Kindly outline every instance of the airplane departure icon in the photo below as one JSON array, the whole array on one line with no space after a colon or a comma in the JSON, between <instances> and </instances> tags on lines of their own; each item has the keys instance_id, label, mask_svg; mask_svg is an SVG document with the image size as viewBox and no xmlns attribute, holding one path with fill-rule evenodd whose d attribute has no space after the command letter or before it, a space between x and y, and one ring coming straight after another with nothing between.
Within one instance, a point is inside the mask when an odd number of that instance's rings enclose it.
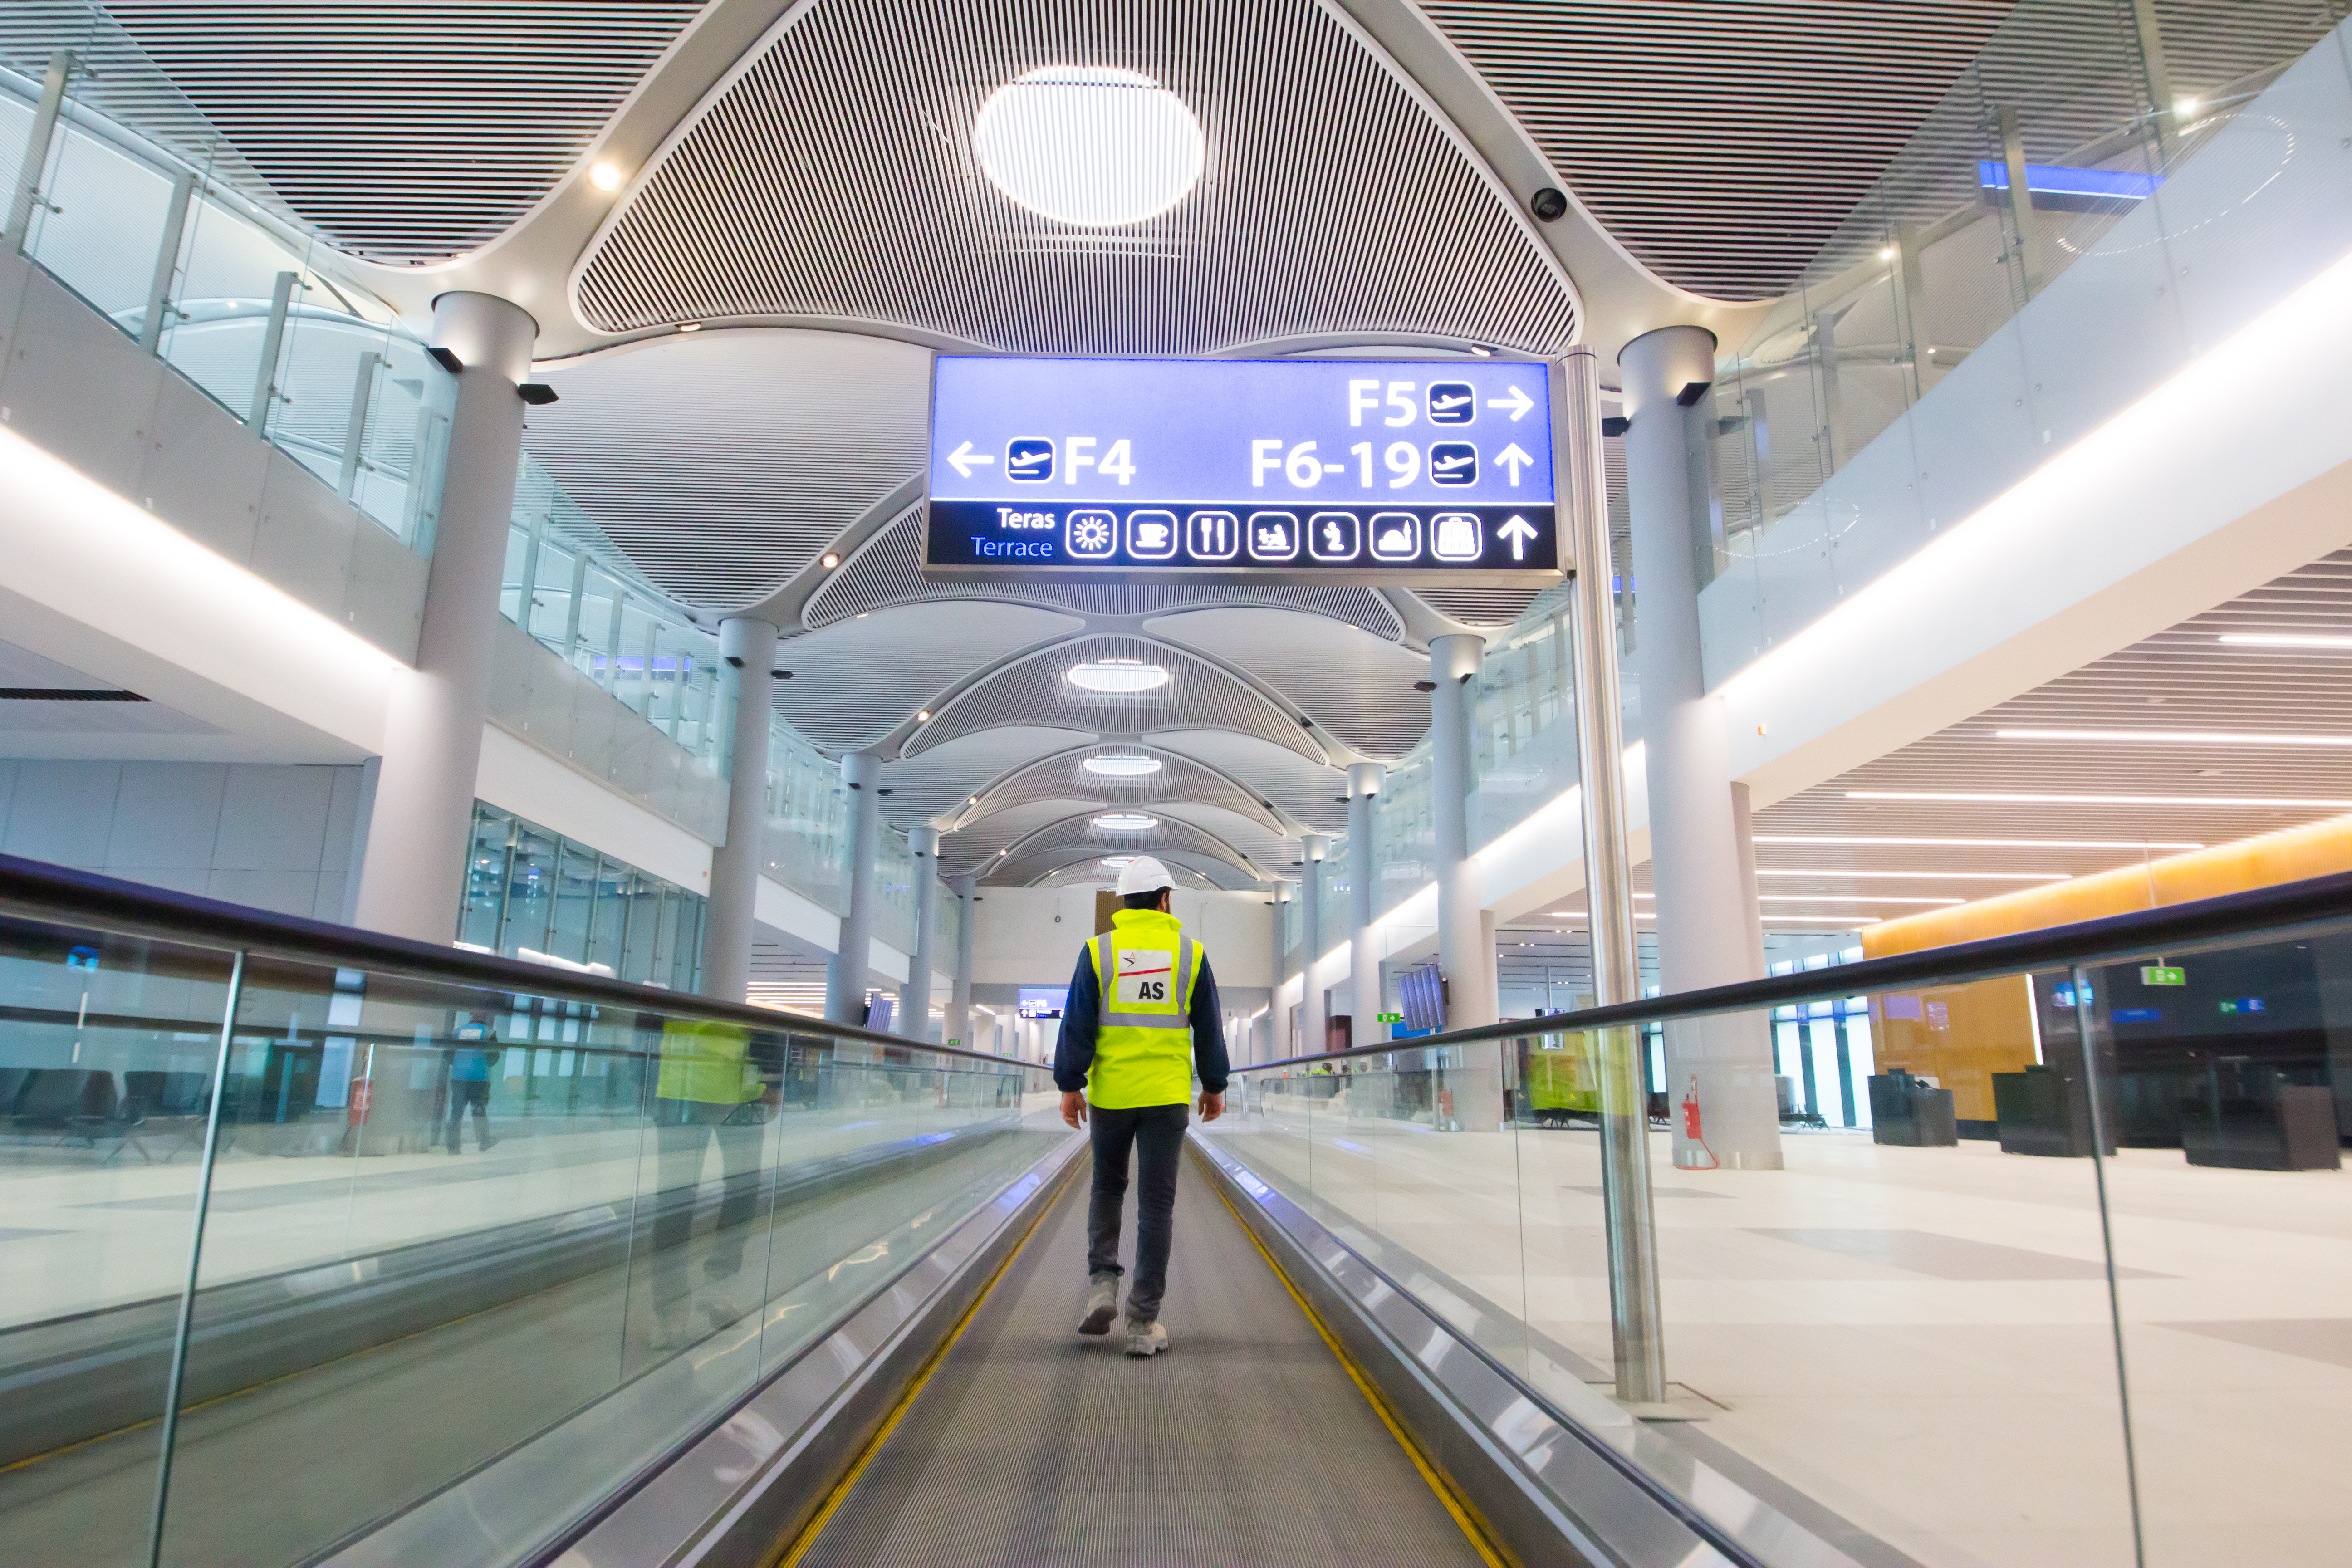
<instances>
[{"instance_id":1,"label":"airplane departure icon","mask_svg":"<svg viewBox=\"0 0 2352 1568\"><path fill-rule=\"evenodd\" d=\"M1427 389L1427 416L1431 423L1436 425L1458 425L1470 423L1475 418L1476 408L1475 391L1469 384L1457 382L1435 382Z\"/></svg>"},{"instance_id":2,"label":"airplane departure icon","mask_svg":"<svg viewBox=\"0 0 2352 1568\"><path fill-rule=\"evenodd\" d=\"M1007 478L1017 481L1035 483L1048 481L1053 478L1055 446L1053 440L1042 438L1014 438L1007 443Z\"/></svg>"},{"instance_id":3,"label":"airplane departure icon","mask_svg":"<svg viewBox=\"0 0 2352 1568\"><path fill-rule=\"evenodd\" d=\"M1459 487L1474 485L1477 478L1477 453L1474 445L1465 442L1433 444L1429 450L1429 472L1431 480L1438 486Z\"/></svg>"}]
</instances>

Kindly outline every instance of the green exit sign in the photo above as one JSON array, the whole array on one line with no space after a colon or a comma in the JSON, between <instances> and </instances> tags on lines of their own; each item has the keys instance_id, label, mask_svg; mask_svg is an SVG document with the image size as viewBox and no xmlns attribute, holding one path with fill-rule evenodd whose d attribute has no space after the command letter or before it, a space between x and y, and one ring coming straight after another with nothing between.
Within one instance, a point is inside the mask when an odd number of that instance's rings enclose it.
<instances>
[{"instance_id":1,"label":"green exit sign","mask_svg":"<svg viewBox=\"0 0 2352 1568\"><path fill-rule=\"evenodd\" d=\"M1377 1021L1382 1023L1395 1023L1402 1022L1403 1018L1402 1013L1383 1013L1377 1015Z\"/></svg>"},{"instance_id":2,"label":"green exit sign","mask_svg":"<svg viewBox=\"0 0 2352 1568\"><path fill-rule=\"evenodd\" d=\"M2187 983L2185 969L2178 966L2150 965L2140 968L2141 984L2150 986L2185 986Z\"/></svg>"}]
</instances>

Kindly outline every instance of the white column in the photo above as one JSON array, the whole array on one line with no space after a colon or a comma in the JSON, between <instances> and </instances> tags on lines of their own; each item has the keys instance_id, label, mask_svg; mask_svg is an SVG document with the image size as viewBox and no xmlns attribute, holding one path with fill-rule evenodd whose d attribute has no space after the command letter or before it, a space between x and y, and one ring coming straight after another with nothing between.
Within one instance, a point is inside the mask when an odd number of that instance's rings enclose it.
<instances>
[{"instance_id":1,"label":"white column","mask_svg":"<svg viewBox=\"0 0 2352 1568\"><path fill-rule=\"evenodd\" d=\"M1472 786L1467 681L1477 673L1485 644L1476 636L1454 635L1431 638L1433 766L1432 789L1435 810L1434 846L1437 863L1439 962L1449 996L1446 1027L1459 1028L1494 1023L1499 1015L1490 984L1491 952L1483 937L1480 911L1483 895L1479 869L1469 853L1467 811Z\"/></svg>"},{"instance_id":2,"label":"white column","mask_svg":"<svg viewBox=\"0 0 2352 1568\"><path fill-rule=\"evenodd\" d=\"M1351 924L1350 960L1351 1042L1360 1047L1388 1038L1387 1026L1377 1022L1382 1003L1381 964L1374 915L1377 869L1373 849L1374 822L1378 795L1384 781L1386 767L1378 763L1356 763L1349 768L1349 830Z\"/></svg>"},{"instance_id":3,"label":"white column","mask_svg":"<svg viewBox=\"0 0 2352 1568\"><path fill-rule=\"evenodd\" d=\"M938 832L925 826L909 830L908 840L914 886L916 934L908 976L898 992L898 1033L915 1040L928 1040L928 1017L930 1005L939 879L937 874Z\"/></svg>"},{"instance_id":4,"label":"white column","mask_svg":"<svg viewBox=\"0 0 2352 1568\"><path fill-rule=\"evenodd\" d=\"M766 811L765 790L772 724L772 669L778 629L766 621L740 617L721 621L719 646L731 706L728 809L724 843L713 850L701 964L700 994L716 1000L740 1003L746 999Z\"/></svg>"},{"instance_id":5,"label":"white column","mask_svg":"<svg viewBox=\"0 0 2352 1568\"><path fill-rule=\"evenodd\" d=\"M1322 868L1328 847L1328 838L1318 834L1302 837L1303 871L1299 892L1300 902L1302 998L1299 1016L1302 1054L1319 1054L1328 1047L1328 1002L1318 966L1323 945L1320 920L1323 888Z\"/></svg>"},{"instance_id":6,"label":"white column","mask_svg":"<svg viewBox=\"0 0 2352 1568\"><path fill-rule=\"evenodd\" d=\"M843 777L851 792L851 847L845 913L840 918L838 948L828 968L825 1017L829 1022L862 1025L870 965L875 875L879 833L878 797L876 792L880 760L874 753L845 754L842 760Z\"/></svg>"},{"instance_id":7,"label":"white column","mask_svg":"<svg viewBox=\"0 0 2352 1568\"><path fill-rule=\"evenodd\" d=\"M1278 994L1286 979L1286 946L1284 907L1288 900L1288 883L1277 879L1271 889L1271 956L1270 981L1265 1033L1265 1049L1258 1058L1261 1063L1280 1059L1289 1055L1284 1035L1287 1017Z\"/></svg>"},{"instance_id":8,"label":"white column","mask_svg":"<svg viewBox=\"0 0 2352 1568\"><path fill-rule=\"evenodd\" d=\"M538 325L529 314L506 300L480 293L451 292L435 300L434 343L454 353L464 368L458 371L415 672L400 678L392 694L354 922L375 931L438 943L453 941L460 909L525 410L517 389L527 377Z\"/></svg>"},{"instance_id":9,"label":"white column","mask_svg":"<svg viewBox=\"0 0 2352 1568\"><path fill-rule=\"evenodd\" d=\"M1746 898L1733 820L1727 742L1720 703L1705 690L1696 598L1697 519L1708 498L1694 484L1694 453L1686 413L1714 380L1715 337L1698 327L1667 327L1642 335L1622 351L1628 495L1631 509L1641 701L1662 989L1674 993L1756 978ZM1670 1023L1666 1031L1666 1082L1677 1165L1779 1169L1781 1159L1768 1025L1759 1015ZM1680 1106L1696 1099L1704 1140L1688 1139Z\"/></svg>"},{"instance_id":10,"label":"white column","mask_svg":"<svg viewBox=\"0 0 2352 1568\"><path fill-rule=\"evenodd\" d=\"M961 1041L965 1048L977 1049L971 1031L974 932L978 898L976 874L957 877L949 886L961 905L957 949L951 994L943 1037L950 1041Z\"/></svg>"}]
</instances>

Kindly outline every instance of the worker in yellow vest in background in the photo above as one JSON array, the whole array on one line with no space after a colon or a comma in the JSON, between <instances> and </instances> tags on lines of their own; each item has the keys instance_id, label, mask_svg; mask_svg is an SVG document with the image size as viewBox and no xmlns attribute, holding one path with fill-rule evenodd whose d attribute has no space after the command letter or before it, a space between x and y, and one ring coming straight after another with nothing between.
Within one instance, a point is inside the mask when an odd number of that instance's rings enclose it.
<instances>
[{"instance_id":1,"label":"worker in yellow vest in background","mask_svg":"<svg viewBox=\"0 0 2352 1568\"><path fill-rule=\"evenodd\" d=\"M1149 1358L1170 1344L1160 1317L1172 1237L1172 1214L1192 1081L1197 1070L1203 1121L1220 1117L1229 1072L1216 989L1205 952L1170 912L1171 876L1157 858L1139 855L1122 869L1116 887L1127 906L1113 914L1113 929L1088 941L1076 966L1065 1008L1054 1067L1065 1121L1075 1129L1090 1120L1094 1170L1089 1213L1089 1300L1078 1332L1106 1335L1118 1311L1121 1223L1131 1148L1140 1152L1138 1238L1134 1279L1127 1299L1127 1354Z\"/></svg>"},{"instance_id":2,"label":"worker in yellow vest in background","mask_svg":"<svg viewBox=\"0 0 2352 1568\"><path fill-rule=\"evenodd\" d=\"M733 1321L760 1304L756 1291L736 1288L747 1241L759 1210L759 1172L768 1115L781 1100L780 1040L731 1022L672 1018L664 1024L653 1109L659 1192L652 1232L653 1339L659 1348L672 1348ZM715 1142L719 1152L720 1195L703 1267L704 1286L698 1293L688 1277L688 1254L700 1200L707 1152ZM691 1321L693 1306L705 1321L698 1330Z\"/></svg>"}]
</instances>

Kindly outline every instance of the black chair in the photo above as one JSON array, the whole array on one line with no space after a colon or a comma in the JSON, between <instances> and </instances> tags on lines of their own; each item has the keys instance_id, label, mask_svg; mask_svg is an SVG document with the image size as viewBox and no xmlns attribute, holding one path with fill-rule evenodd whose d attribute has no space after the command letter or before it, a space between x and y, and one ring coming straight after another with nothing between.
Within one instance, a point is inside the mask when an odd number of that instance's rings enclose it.
<instances>
[{"instance_id":1,"label":"black chair","mask_svg":"<svg viewBox=\"0 0 2352 1568\"><path fill-rule=\"evenodd\" d=\"M1915 1147L1950 1147L1958 1143L1953 1095L1950 1090L1930 1086L1906 1071L1897 1069L1884 1075L1873 1075L1866 1080L1874 1127L1874 1142L1880 1145Z\"/></svg>"}]
</instances>

